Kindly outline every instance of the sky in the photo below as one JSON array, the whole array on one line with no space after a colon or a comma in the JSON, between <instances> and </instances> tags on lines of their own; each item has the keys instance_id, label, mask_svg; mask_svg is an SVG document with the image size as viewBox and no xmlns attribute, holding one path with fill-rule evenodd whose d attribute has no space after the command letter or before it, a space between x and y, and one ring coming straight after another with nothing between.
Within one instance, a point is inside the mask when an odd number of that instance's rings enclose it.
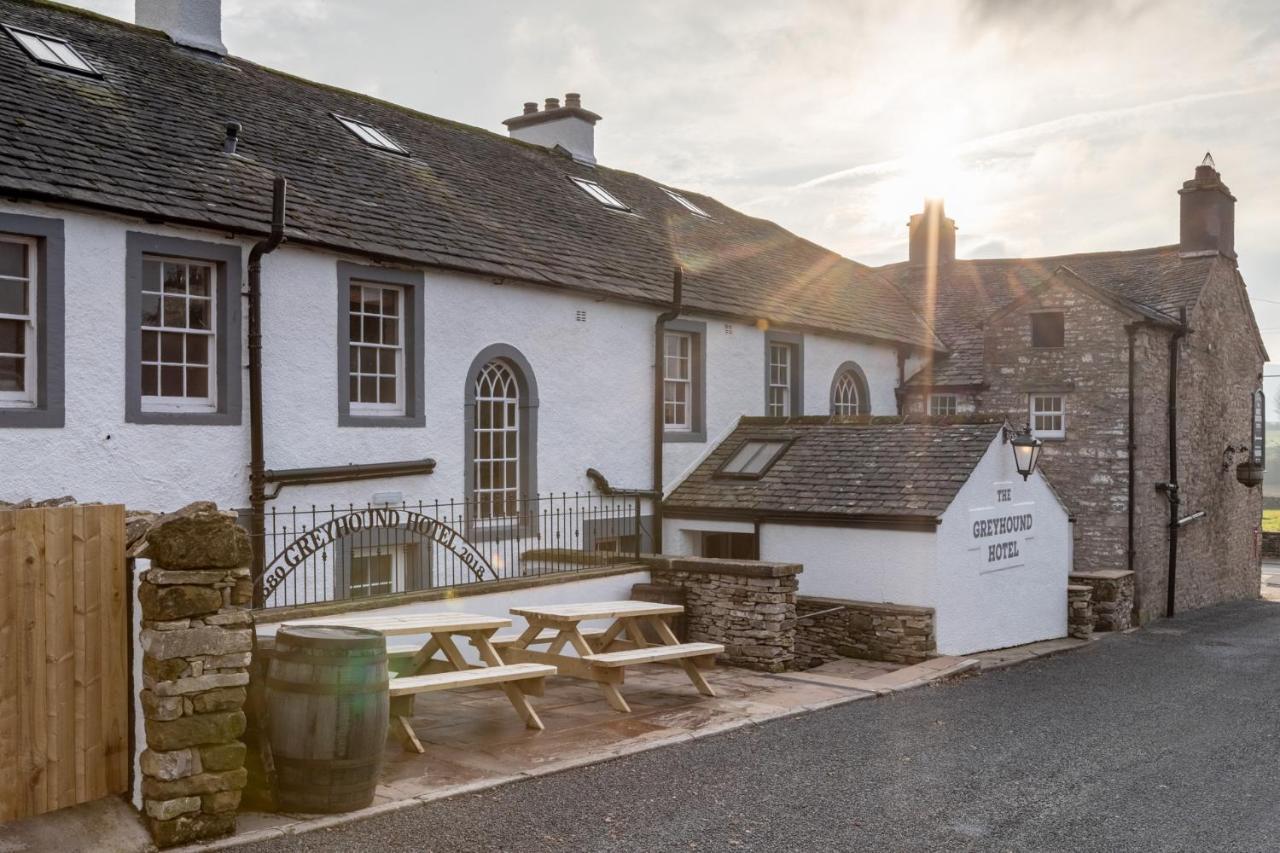
<instances>
[{"instance_id":1,"label":"sky","mask_svg":"<svg viewBox=\"0 0 1280 853\"><path fill-rule=\"evenodd\" d=\"M499 132L524 102L580 91L585 107L604 116L595 131L600 163L709 195L867 264L906 259L906 219L929 196L942 196L959 229L959 257L1033 256L1166 245L1178 241L1178 189L1208 150L1237 199L1236 247L1268 350L1280 362L1280 8L1276 0L1224 0L1196 3L1173 0L644 0L541 0L533 3L495 0L223 0L224 40L232 54L275 68ZM132 21L132 0L76 0L73 4ZM1280 401L1280 368L1276 376L1269 398Z\"/></svg>"}]
</instances>

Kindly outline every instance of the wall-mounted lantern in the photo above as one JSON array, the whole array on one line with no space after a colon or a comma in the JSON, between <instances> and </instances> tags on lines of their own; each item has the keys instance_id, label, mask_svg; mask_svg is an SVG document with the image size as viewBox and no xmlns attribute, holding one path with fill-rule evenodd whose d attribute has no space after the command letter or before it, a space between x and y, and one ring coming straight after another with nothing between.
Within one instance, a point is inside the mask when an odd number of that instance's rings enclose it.
<instances>
[{"instance_id":1,"label":"wall-mounted lantern","mask_svg":"<svg viewBox=\"0 0 1280 853\"><path fill-rule=\"evenodd\" d=\"M1010 439L1017 470L1025 482L1035 470L1042 450L1043 442L1032 434L1029 425L1018 434Z\"/></svg>"}]
</instances>

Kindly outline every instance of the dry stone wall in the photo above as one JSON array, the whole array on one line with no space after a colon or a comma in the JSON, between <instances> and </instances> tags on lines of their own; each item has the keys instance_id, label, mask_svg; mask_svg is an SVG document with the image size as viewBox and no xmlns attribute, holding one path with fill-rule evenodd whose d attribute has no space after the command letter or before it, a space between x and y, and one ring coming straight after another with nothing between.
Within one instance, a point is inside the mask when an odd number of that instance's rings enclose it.
<instances>
[{"instance_id":1,"label":"dry stone wall","mask_svg":"<svg viewBox=\"0 0 1280 853\"><path fill-rule=\"evenodd\" d=\"M219 512L212 503L198 503L158 520L148 533L145 554L152 567L142 575L138 595L142 612L143 688L139 696L145 719L146 748L141 756L143 811L156 844L163 847L231 834L245 781L244 706L252 646L249 570L251 556L248 537L232 514Z\"/></svg>"},{"instance_id":2,"label":"dry stone wall","mask_svg":"<svg viewBox=\"0 0 1280 853\"><path fill-rule=\"evenodd\" d=\"M800 596L797 602L796 668L805 669L842 657L910 664L918 663L936 655L935 613L932 608L807 596Z\"/></svg>"},{"instance_id":3,"label":"dry stone wall","mask_svg":"<svg viewBox=\"0 0 1280 853\"><path fill-rule=\"evenodd\" d=\"M1069 577L1069 583L1088 586L1091 590L1091 595L1094 629L1104 631L1121 631L1129 629L1133 624L1135 585L1135 573L1127 570L1103 570L1105 571L1073 573Z\"/></svg>"},{"instance_id":4,"label":"dry stone wall","mask_svg":"<svg viewBox=\"0 0 1280 853\"><path fill-rule=\"evenodd\" d=\"M1090 586L1082 584L1071 584L1067 586L1068 602L1068 632L1069 636L1080 639L1090 639L1094 629L1094 617L1091 598L1092 590Z\"/></svg>"},{"instance_id":5,"label":"dry stone wall","mask_svg":"<svg viewBox=\"0 0 1280 853\"><path fill-rule=\"evenodd\" d=\"M680 587L687 593L686 615L689 641L722 643L726 650L721 659L724 663L769 672L781 672L791 667L795 656L797 575L803 570L798 564L683 557L646 557L654 583Z\"/></svg>"}]
</instances>

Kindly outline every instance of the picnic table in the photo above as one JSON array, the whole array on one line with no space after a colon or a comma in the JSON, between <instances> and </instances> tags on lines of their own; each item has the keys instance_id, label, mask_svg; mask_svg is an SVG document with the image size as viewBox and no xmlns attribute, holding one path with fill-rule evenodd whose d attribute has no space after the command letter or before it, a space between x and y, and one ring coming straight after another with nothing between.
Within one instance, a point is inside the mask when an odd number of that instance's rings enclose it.
<instances>
[{"instance_id":1,"label":"picnic table","mask_svg":"<svg viewBox=\"0 0 1280 853\"><path fill-rule=\"evenodd\" d=\"M672 662L683 668L689 679L702 695L714 697L715 693L698 668L713 666L715 655L723 653L724 646L711 643L681 643L665 620L684 611L681 606L637 601L619 601L512 608L510 612L525 619L529 626L517 637L501 640L498 644L508 661L555 666L560 675L593 681L598 684L610 706L623 713L631 709L617 688L623 683L626 666L655 662ZM582 622L606 619L614 620L604 631L583 632ZM651 643L646 627L658 638L659 643ZM529 647L549 643L546 651ZM564 653L568 645L577 655Z\"/></svg>"},{"instance_id":2,"label":"picnic table","mask_svg":"<svg viewBox=\"0 0 1280 853\"><path fill-rule=\"evenodd\" d=\"M388 646L389 658L396 662L395 676L389 682L392 732L409 748L419 753L425 752L410 724L414 696L421 693L475 686L491 685L501 689L530 729L543 730L543 725L525 695L541 695L544 677L557 673L554 666L533 662L505 663L490 639L498 630L512 626L509 618L462 613L437 613L371 614L347 614L286 621L282 625L324 625L363 628L380 632L386 636L429 635L426 643ZM468 663L453 640L459 636L468 639L483 662L480 666Z\"/></svg>"}]
</instances>

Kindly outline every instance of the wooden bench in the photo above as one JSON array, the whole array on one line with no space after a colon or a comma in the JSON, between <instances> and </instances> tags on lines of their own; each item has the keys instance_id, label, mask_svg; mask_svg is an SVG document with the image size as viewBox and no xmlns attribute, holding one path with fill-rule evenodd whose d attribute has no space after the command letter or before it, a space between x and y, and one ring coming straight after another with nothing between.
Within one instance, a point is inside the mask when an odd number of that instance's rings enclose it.
<instances>
[{"instance_id":1,"label":"wooden bench","mask_svg":"<svg viewBox=\"0 0 1280 853\"><path fill-rule=\"evenodd\" d=\"M587 655L583 656L583 660L589 661L594 665L604 667L622 667L638 664L681 660L706 657L712 658L724 652L724 647L719 644L696 642L675 645L653 646Z\"/></svg>"},{"instance_id":2,"label":"wooden bench","mask_svg":"<svg viewBox=\"0 0 1280 853\"><path fill-rule=\"evenodd\" d=\"M393 698L452 689L530 680L540 680L557 673L554 666L539 664L520 663L481 667L464 670L392 678L389 683L389 694Z\"/></svg>"}]
</instances>

